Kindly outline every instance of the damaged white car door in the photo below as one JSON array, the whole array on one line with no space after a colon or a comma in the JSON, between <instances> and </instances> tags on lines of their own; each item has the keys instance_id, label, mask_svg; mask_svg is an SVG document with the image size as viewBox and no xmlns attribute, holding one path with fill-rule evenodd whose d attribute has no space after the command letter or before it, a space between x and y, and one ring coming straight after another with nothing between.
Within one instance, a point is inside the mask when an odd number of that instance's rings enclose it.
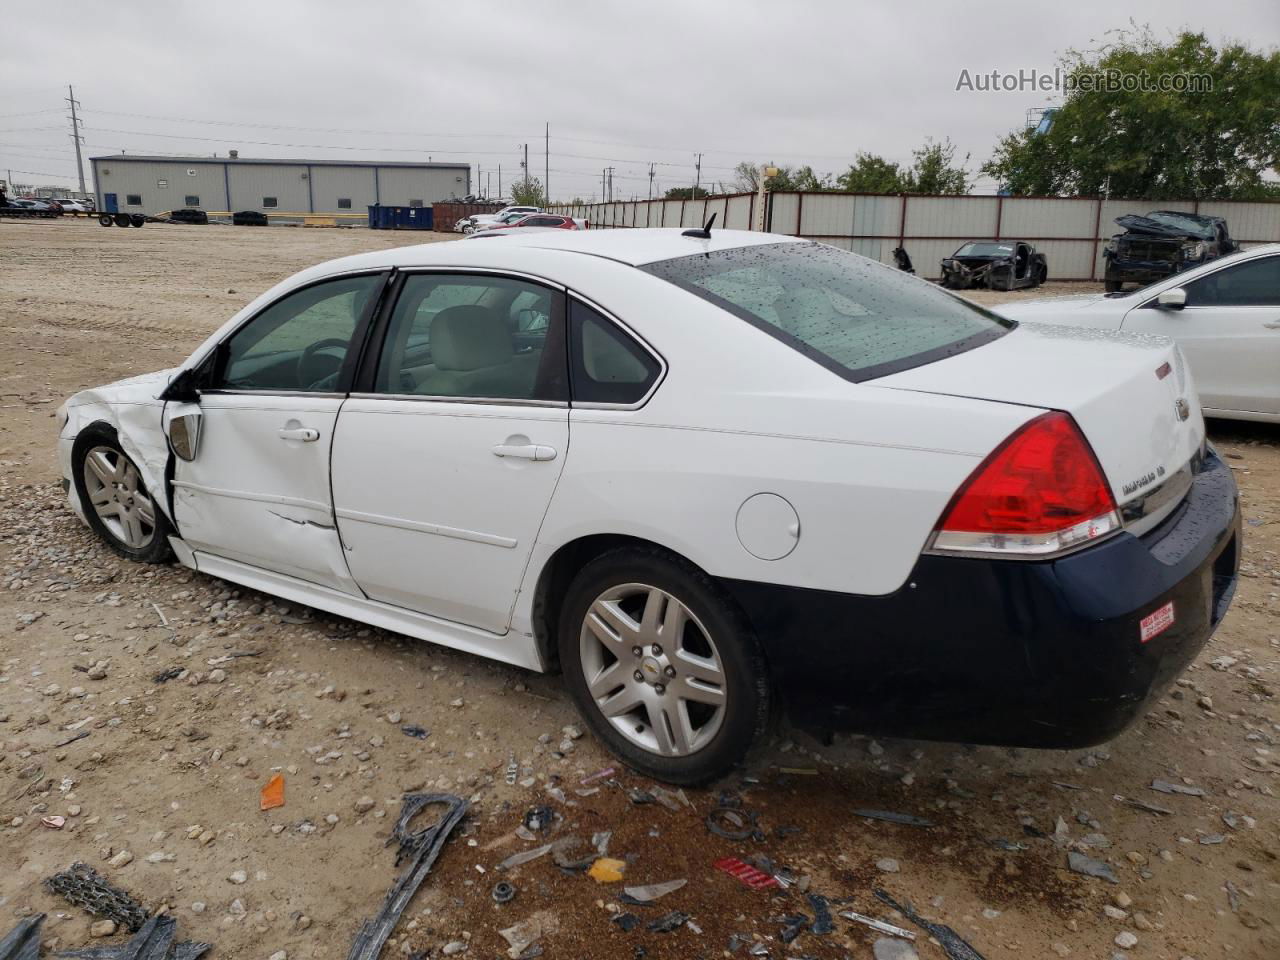
<instances>
[{"instance_id":1,"label":"damaged white car door","mask_svg":"<svg viewBox=\"0 0 1280 960\"><path fill-rule=\"evenodd\" d=\"M335 425L345 394L338 391L346 366L355 363L353 343L358 344L385 278L381 272L330 279L292 291L256 314L219 344L210 385L200 391L198 440L190 460L175 457L174 510L183 537L194 550L296 577L359 596L348 571L334 520L329 480L329 460Z\"/></svg>"},{"instance_id":2,"label":"damaged white car door","mask_svg":"<svg viewBox=\"0 0 1280 960\"><path fill-rule=\"evenodd\" d=\"M568 453L568 394L562 292L532 280L495 273L410 272L402 277L395 305L372 341L381 345L361 371L338 420L331 464L335 512L351 573L369 598L498 634L506 632L527 562Z\"/></svg>"}]
</instances>

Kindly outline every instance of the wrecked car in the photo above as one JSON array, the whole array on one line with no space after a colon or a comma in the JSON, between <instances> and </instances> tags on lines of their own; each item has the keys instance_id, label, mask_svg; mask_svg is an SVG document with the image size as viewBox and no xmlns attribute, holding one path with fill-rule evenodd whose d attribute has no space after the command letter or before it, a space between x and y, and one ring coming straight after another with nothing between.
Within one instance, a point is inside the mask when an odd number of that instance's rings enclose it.
<instances>
[{"instance_id":1,"label":"wrecked car","mask_svg":"<svg viewBox=\"0 0 1280 960\"><path fill-rule=\"evenodd\" d=\"M1034 246L1024 241L970 241L963 244L949 257L941 261L943 287L954 289L985 288L1004 291L1036 287L1044 283L1048 275L1047 261L1044 254L1036 252Z\"/></svg>"},{"instance_id":2,"label":"wrecked car","mask_svg":"<svg viewBox=\"0 0 1280 960\"><path fill-rule=\"evenodd\" d=\"M140 562L169 562L327 612L534 671L557 671L593 733L623 761L649 776L677 784L703 783L736 765L778 709L800 727L1036 747L1079 747L1108 739L1142 716L1207 642L1229 606L1238 574L1239 510L1232 472L1210 447L1188 366L1170 340L1012 322L890 266L806 239L705 229L529 232L492 243L432 244L371 252L312 267L275 286L236 314L176 368L78 392L58 410L58 456L71 507L112 550Z\"/></svg>"},{"instance_id":3,"label":"wrecked car","mask_svg":"<svg viewBox=\"0 0 1280 960\"><path fill-rule=\"evenodd\" d=\"M1144 216L1124 215L1114 221L1126 231L1112 237L1104 249L1106 265L1104 280L1106 292L1119 292L1127 281L1143 286L1235 251L1238 245L1231 239L1225 219L1177 211L1153 211Z\"/></svg>"}]
</instances>

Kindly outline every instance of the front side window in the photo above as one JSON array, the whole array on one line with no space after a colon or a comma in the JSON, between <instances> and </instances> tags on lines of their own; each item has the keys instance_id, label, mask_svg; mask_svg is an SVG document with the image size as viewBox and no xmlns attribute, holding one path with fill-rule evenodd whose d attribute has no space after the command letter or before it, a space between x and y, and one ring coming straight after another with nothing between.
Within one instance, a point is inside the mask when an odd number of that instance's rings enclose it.
<instances>
[{"instance_id":1,"label":"front side window","mask_svg":"<svg viewBox=\"0 0 1280 960\"><path fill-rule=\"evenodd\" d=\"M737 248L652 263L643 268L765 331L845 379L858 382L884 376L960 353L1002 336L1016 324L920 280L866 258L814 242L790 242Z\"/></svg>"},{"instance_id":2,"label":"front side window","mask_svg":"<svg viewBox=\"0 0 1280 960\"><path fill-rule=\"evenodd\" d=\"M226 343L220 374L215 377L215 388L251 391L284 391L329 392L336 389L339 374L349 350L353 336L382 283L381 274L334 279L296 291L273 303L234 333Z\"/></svg>"},{"instance_id":3,"label":"front side window","mask_svg":"<svg viewBox=\"0 0 1280 960\"><path fill-rule=\"evenodd\" d=\"M263 197L262 204L263 208L274 208L278 206L278 197Z\"/></svg>"},{"instance_id":4,"label":"front side window","mask_svg":"<svg viewBox=\"0 0 1280 960\"><path fill-rule=\"evenodd\" d=\"M1272 256L1249 261L1219 270L1185 285L1187 306L1280 306L1280 256Z\"/></svg>"},{"instance_id":5,"label":"front side window","mask_svg":"<svg viewBox=\"0 0 1280 960\"><path fill-rule=\"evenodd\" d=\"M554 291L525 280L489 275L417 274L406 278L390 320L375 376L375 392L398 395L525 401L562 401L567 399L561 296Z\"/></svg>"},{"instance_id":6,"label":"front side window","mask_svg":"<svg viewBox=\"0 0 1280 960\"><path fill-rule=\"evenodd\" d=\"M660 364L652 355L626 333L593 308L574 299L569 307L572 396L574 403L636 404L644 398L662 371Z\"/></svg>"}]
</instances>

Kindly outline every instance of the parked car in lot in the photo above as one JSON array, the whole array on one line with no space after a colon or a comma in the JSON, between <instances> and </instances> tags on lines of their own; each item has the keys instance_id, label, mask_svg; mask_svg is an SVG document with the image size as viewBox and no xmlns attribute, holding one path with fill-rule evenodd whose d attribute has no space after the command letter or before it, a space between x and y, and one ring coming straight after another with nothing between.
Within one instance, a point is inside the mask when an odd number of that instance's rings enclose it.
<instances>
[{"instance_id":1,"label":"parked car in lot","mask_svg":"<svg viewBox=\"0 0 1280 960\"><path fill-rule=\"evenodd\" d=\"M1127 215L1116 218L1115 222L1127 232L1113 236L1104 249L1106 263L1105 290L1117 293L1127 281L1144 285L1197 266L1237 250L1238 245L1230 238L1226 221L1222 218L1175 211L1152 211L1145 216Z\"/></svg>"},{"instance_id":2,"label":"parked car in lot","mask_svg":"<svg viewBox=\"0 0 1280 960\"><path fill-rule=\"evenodd\" d=\"M1280 243L1252 248L1211 262L1128 293L1053 298L999 306L999 312L1014 319L1167 336L1177 341L1189 362L1208 416L1280 422Z\"/></svg>"},{"instance_id":3,"label":"parked car in lot","mask_svg":"<svg viewBox=\"0 0 1280 960\"><path fill-rule=\"evenodd\" d=\"M1207 443L1193 380L1172 341L1014 323L905 273L821 244L768 234L710 230L528 231L497 240L376 251L312 267L274 287L234 316L178 367L79 392L58 409L59 457L72 507L114 551L142 562L169 560L252 589L532 670L559 670L592 731L630 766L673 783L699 783L729 770L780 707L798 724L904 736L1069 748L1106 740L1142 714L1198 652L1223 617L1236 586L1240 519L1232 474Z\"/></svg>"},{"instance_id":4,"label":"parked car in lot","mask_svg":"<svg viewBox=\"0 0 1280 960\"><path fill-rule=\"evenodd\" d=\"M1032 244L1024 241L1001 241L970 241L963 244L949 257L941 261L943 286L952 289L984 288L1009 291L1040 286L1048 277L1046 255L1037 252Z\"/></svg>"},{"instance_id":5,"label":"parked car in lot","mask_svg":"<svg viewBox=\"0 0 1280 960\"><path fill-rule=\"evenodd\" d=\"M74 198L61 198L57 201L64 212L83 213L88 213L93 212L94 206L91 202Z\"/></svg>"},{"instance_id":6,"label":"parked car in lot","mask_svg":"<svg viewBox=\"0 0 1280 960\"><path fill-rule=\"evenodd\" d=\"M548 228L565 229L572 230L585 228L585 221L561 215L539 213L537 214L513 214L503 219L490 224L481 224L476 227L476 233L485 232L495 229L504 228L509 229Z\"/></svg>"},{"instance_id":7,"label":"parked car in lot","mask_svg":"<svg viewBox=\"0 0 1280 960\"><path fill-rule=\"evenodd\" d=\"M515 205L509 205L491 214L474 214L468 217L460 218L454 225L455 232L472 233L480 224L490 224L498 221L513 214L529 214L541 212L537 206Z\"/></svg>"}]
</instances>

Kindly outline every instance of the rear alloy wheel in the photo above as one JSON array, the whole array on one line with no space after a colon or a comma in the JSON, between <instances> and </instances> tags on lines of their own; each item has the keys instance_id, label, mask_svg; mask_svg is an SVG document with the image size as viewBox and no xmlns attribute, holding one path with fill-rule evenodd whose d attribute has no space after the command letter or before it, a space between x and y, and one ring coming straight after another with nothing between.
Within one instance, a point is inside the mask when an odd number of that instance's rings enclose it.
<instances>
[{"instance_id":1,"label":"rear alloy wheel","mask_svg":"<svg viewBox=\"0 0 1280 960\"><path fill-rule=\"evenodd\" d=\"M561 662L578 706L597 735L624 761L645 774L677 784L697 784L723 774L742 758L767 718L768 696L761 657L741 615L700 570L653 551L621 550L604 555L586 566L571 586L561 616L560 644Z\"/></svg>"},{"instance_id":2,"label":"rear alloy wheel","mask_svg":"<svg viewBox=\"0 0 1280 960\"><path fill-rule=\"evenodd\" d=\"M115 551L131 559L152 563L167 561L172 554L167 540L169 527L165 517L146 488L137 468L106 430L94 430L78 439L73 456L77 491L90 526Z\"/></svg>"}]
</instances>

